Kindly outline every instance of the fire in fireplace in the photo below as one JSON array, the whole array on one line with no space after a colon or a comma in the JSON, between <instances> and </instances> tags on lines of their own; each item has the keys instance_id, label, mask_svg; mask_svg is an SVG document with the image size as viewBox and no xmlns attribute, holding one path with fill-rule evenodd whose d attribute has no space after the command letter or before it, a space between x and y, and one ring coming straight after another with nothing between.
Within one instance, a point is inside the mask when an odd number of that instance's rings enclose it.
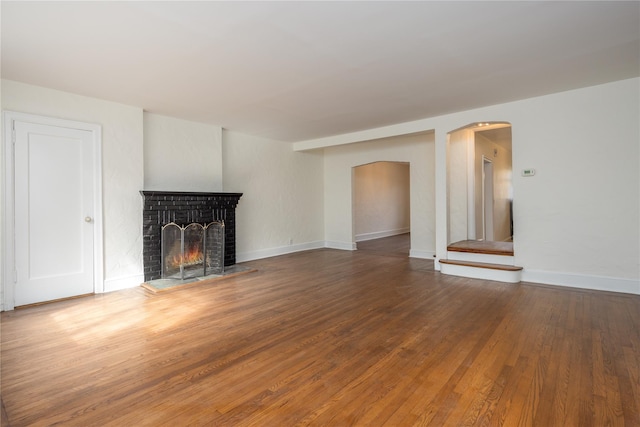
<instances>
[{"instance_id":1,"label":"fire in fireplace","mask_svg":"<svg viewBox=\"0 0 640 427\"><path fill-rule=\"evenodd\" d=\"M184 279L215 274L222 274L224 270L224 221L215 221L207 224L192 223L186 226L181 226L173 222L163 225L161 233L162 279Z\"/></svg>"},{"instance_id":2,"label":"fire in fireplace","mask_svg":"<svg viewBox=\"0 0 640 427\"><path fill-rule=\"evenodd\" d=\"M161 251L161 241L162 227L172 222L180 226L185 226L192 223L205 224L224 221L224 267L230 267L234 265L236 260L235 238L235 209L243 193L210 193L188 192L158 191L140 191L143 198L143 252L144 278L145 282L162 278L163 262Z\"/></svg>"}]
</instances>

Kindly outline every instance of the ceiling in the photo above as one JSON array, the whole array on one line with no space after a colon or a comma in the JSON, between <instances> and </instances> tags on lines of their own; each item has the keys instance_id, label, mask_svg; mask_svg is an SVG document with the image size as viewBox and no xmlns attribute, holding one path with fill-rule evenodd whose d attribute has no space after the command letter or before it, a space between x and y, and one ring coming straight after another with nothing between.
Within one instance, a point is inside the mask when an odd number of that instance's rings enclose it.
<instances>
[{"instance_id":1,"label":"ceiling","mask_svg":"<svg viewBox=\"0 0 640 427\"><path fill-rule=\"evenodd\" d=\"M170 2L21 2L1 1L2 78L141 107L146 111L220 126L233 130L288 142L301 141L421 119L463 110L640 76L640 2L628 2L460 2L366 2Z\"/></svg>"},{"instance_id":2,"label":"ceiling","mask_svg":"<svg viewBox=\"0 0 640 427\"><path fill-rule=\"evenodd\" d=\"M475 133L477 135L479 134L501 147L506 150L510 152L512 151L512 134L510 125L505 127L500 127L488 130L476 130Z\"/></svg>"}]
</instances>

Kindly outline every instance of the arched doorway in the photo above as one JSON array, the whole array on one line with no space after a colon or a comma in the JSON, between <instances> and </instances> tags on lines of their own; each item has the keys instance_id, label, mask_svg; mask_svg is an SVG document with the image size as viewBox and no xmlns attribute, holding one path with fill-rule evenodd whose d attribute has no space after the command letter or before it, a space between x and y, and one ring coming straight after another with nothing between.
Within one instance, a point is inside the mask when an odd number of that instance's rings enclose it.
<instances>
[{"instance_id":1,"label":"arched doorway","mask_svg":"<svg viewBox=\"0 0 640 427\"><path fill-rule=\"evenodd\" d=\"M448 156L447 174L448 190L448 243L466 240L477 240L507 242L512 241L513 233L512 202L512 138L511 125L506 122L484 122L474 123L449 133L447 150Z\"/></svg>"}]
</instances>

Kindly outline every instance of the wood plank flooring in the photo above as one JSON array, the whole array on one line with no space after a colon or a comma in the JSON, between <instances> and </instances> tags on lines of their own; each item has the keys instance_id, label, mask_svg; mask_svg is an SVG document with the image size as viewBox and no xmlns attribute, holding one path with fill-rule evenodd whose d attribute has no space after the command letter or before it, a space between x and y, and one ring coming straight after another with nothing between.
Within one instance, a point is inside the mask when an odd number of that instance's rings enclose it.
<instances>
[{"instance_id":1,"label":"wood plank flooring","mask_svg":"<svg viewBox=\"0 0 640 427\"><path fill-rule=\"evenodd\" d=\"M154 294L139 288L1 313L1 390L4 425L19 426L305 426L640 426L640 296L520 284L509 284L446 276L433 271L433 261L387 256L381 251L343 251L323 249L250 262L257 272L173 292Z\"/></svg>"},{"instance_id":2,"label":"wood plank flooring","mask_svg":"<svg viewBox=\"0 0 640 427\"><path fill-rule=\"evenodd\" d=\"M387 256L408 257L410 252L410 234L408 233L376 239L358 242L357 245L357 250L363 252Z\"/></svg>"}]
</instances>

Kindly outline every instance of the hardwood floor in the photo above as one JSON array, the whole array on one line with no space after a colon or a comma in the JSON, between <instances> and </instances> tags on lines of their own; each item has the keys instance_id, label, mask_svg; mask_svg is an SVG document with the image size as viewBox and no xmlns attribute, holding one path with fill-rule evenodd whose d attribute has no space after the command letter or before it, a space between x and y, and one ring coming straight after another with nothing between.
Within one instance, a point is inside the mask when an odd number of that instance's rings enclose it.
<instances>
[{"instance_id":1,"label":"hardwood floor","mask_svg":"<svg viewBox=\"0 0 640 427\"><path fill-rule=\"evenodd\" d=\"M476 280L442 275L433 270L433 261L389 256L371 251L343 251L323 249L246 263L259 271L225 280L154 295L141 287L2 313L1 390L6 426L70 425L75 426L172 426L195 425L246 426L413 426L640 426L640 296Z\"/></svg>"},{"instance_id":2,"label":"hardwood floor","mask_svg":"<svg viewBox=\"0 0 640 427\"><path fill-rule=\"evenodd\" d=\"M358 242L357 245L357 250L363 252L387 256L408 257L410 250L410 234L408 233L376 239Z\"/></svg>"}]
</instances>

